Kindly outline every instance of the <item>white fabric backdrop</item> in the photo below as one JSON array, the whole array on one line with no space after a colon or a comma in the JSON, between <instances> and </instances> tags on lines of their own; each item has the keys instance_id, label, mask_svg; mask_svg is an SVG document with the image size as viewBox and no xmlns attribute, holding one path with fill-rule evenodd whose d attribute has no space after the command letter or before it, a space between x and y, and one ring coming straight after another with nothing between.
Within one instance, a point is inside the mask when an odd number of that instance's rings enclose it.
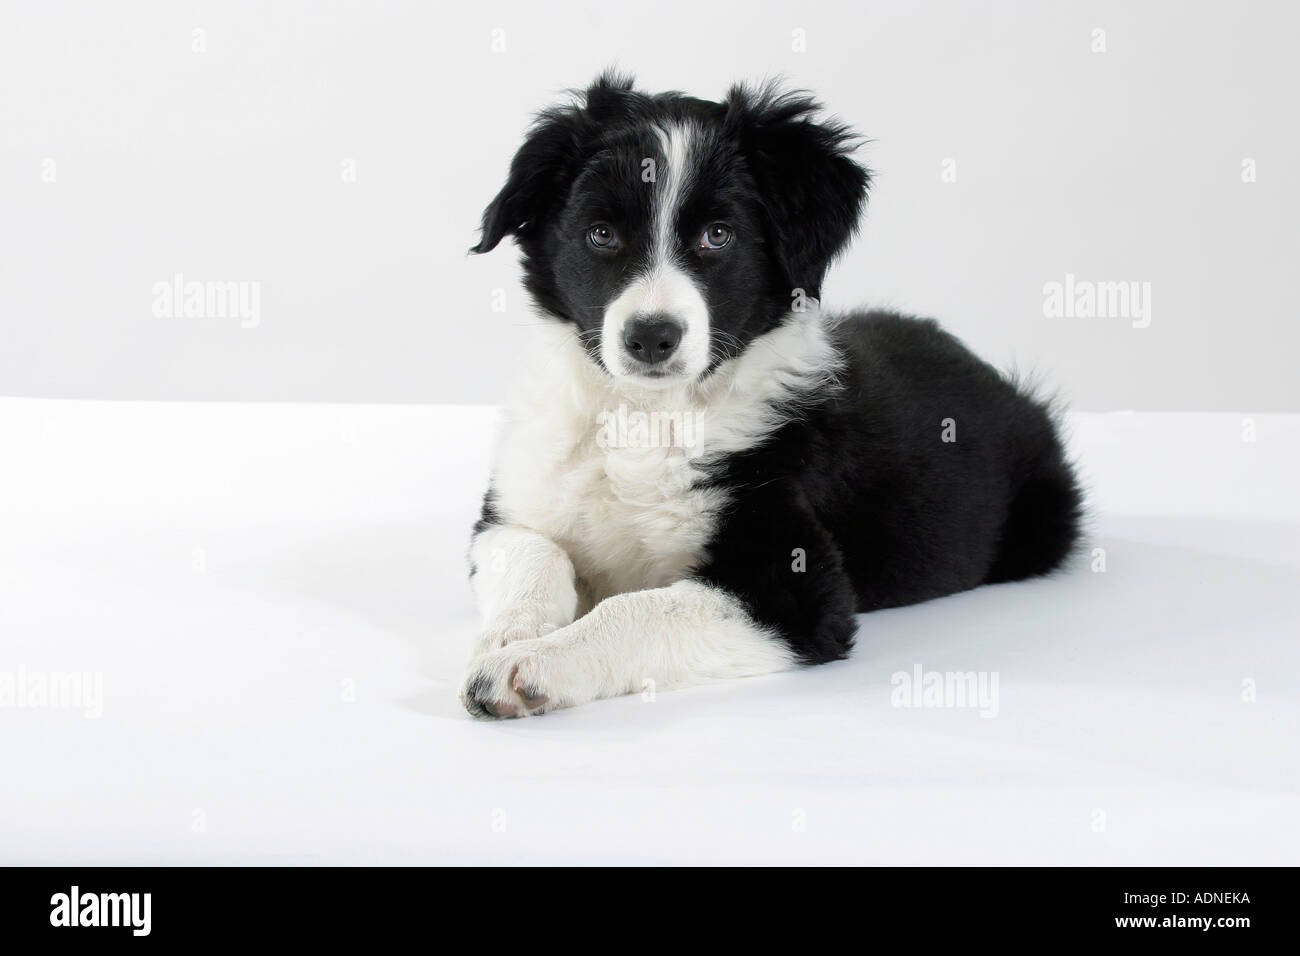
<instances>
[{"instance_id":1,"label":"white fabric backdrop","mask_svg":"<svg viewBox=\"0 0 1300 956\"><path fill-rule=\"evenodd\" d=\"M1076 415L1073 440L1088 477L1095 514L1091 546L1106 549L1106 571L1093 572L1089 555L1053 579L993 587L863 618L857 651L846 663L706 688L615 700L519 722L475 723L460 711L454 694L475 623L466 576L465 543L486 477L493 412L483 408L98 403L2 399L0 416L0 673L97 672L103 677L102 717L59 708L0 707L0 863L282 862L774 862L1187 864L1290 863L1297 861L1300 571L1296 486L1300 417L1259 416L1249 443L1240 415ZM999 674L998 713L891 707L891 675L926 669ZM1256 702L1243 702L1243 681L1255 681Z\"/></svg>"}]
</instances>

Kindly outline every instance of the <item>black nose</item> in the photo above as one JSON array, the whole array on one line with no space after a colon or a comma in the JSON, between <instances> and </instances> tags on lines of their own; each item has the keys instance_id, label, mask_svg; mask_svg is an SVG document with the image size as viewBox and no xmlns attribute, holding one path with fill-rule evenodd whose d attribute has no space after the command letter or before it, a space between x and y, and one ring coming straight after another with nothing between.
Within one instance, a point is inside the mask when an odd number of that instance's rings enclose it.
<instances>
[{"instance_id":1,"label":"black nose","mask_svg":"<svg viewBox=\"0 0 1300 956\"><path fill-rule=\"evenodd\" d=\"M653 314L634 318L625 325L623 336L624 345L629 354L640 361L651 365L663 362L675 352L682 336L682 326L664 314Z\"/></svg>"}]
</instances>

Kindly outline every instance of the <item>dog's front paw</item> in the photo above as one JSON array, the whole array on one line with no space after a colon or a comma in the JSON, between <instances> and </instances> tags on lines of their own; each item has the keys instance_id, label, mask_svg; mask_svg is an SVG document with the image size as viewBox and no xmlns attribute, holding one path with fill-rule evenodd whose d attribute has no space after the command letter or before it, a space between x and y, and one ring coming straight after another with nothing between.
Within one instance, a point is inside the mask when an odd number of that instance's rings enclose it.
<instances>
[{"instance_id":1,"label":"dog's front paw","mask_svg":"<svg viewBox=\"0 0 1300 956\"><path fill-rule=\"evenodd\" d=\"M554 625L547 623L544 615L522 611L517 611L497 618L487 624L474 640L471 650L471 658L476 658L500 649L517 642L534 639L551 633L556 629Z\"/></svg>"},{"instance_id":2,"label":"dog's front paw","mask_svg":"<svg viewBox=\"0 0 1300 956\"><path fill-rule=\"evenodd\" d=\"M526 640L478 656L472 660L459 695L462 703L472 716L483 718L506 718L539 715L564 704L550 694L544 672L545 652L539 640Z\"/></svg>"}]
</instances>

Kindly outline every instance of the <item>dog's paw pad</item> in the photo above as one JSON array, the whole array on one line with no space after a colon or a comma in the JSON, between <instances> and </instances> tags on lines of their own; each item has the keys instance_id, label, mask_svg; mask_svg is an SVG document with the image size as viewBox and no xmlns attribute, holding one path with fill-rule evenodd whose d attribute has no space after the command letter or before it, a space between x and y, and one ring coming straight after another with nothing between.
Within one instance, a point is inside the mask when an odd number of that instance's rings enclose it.
<instances>
[{"instance_id":1,"label":"dog's paw pad","mask_svg":"<svg viewBox=\"0 0 1300 956\"><path fill-rule=\"evenodd\" d=\"M541 714L550 709L551 698L539 681L527 678L519 669L525 661L510 662L502 657L511 651L503 650L477 660L461 691L461 702L471 715L478 718L515 718Z\"/></svg>"},{"instance_id":2,"label":"dog's paw pad","mask_svg":"<svg viewBox=\"0 0 1300 956\"><path fill-rule=\"evenodd\" d=\"M532 711L545 707L549 702L549 697L538 684L526 681L518 675L517 665L511 672L509 683L513 690L522 700L525 707Z\"/></svg>"}]
</instances>

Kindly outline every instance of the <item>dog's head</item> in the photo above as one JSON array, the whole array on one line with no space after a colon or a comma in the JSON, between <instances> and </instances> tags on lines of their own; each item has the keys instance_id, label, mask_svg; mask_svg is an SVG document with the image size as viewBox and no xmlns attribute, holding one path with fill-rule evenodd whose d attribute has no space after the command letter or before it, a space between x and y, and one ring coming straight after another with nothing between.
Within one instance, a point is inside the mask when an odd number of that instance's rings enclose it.
<instances>
[{"instance_id":1,"label":"dog's head","mask_svg":"<svg viewBox=\"0 0 1300 956\"><path fill-rule=\"evenodd\" d=\"M487 252L512 235L522 248L526 287L542 311L573 325L592 359L618 380L652 388L699 380L818 295L827 267L853 237L866 196L869 173L848 157L856 138L843 125L818 119L819 104L805 94L735 86L721 104L672 93L650 95L633 90L631 80L607 73L570 104L543 111L512 162L507 182L483 214L481 241L471 251Z\"/></svg>"}]
</instances>

